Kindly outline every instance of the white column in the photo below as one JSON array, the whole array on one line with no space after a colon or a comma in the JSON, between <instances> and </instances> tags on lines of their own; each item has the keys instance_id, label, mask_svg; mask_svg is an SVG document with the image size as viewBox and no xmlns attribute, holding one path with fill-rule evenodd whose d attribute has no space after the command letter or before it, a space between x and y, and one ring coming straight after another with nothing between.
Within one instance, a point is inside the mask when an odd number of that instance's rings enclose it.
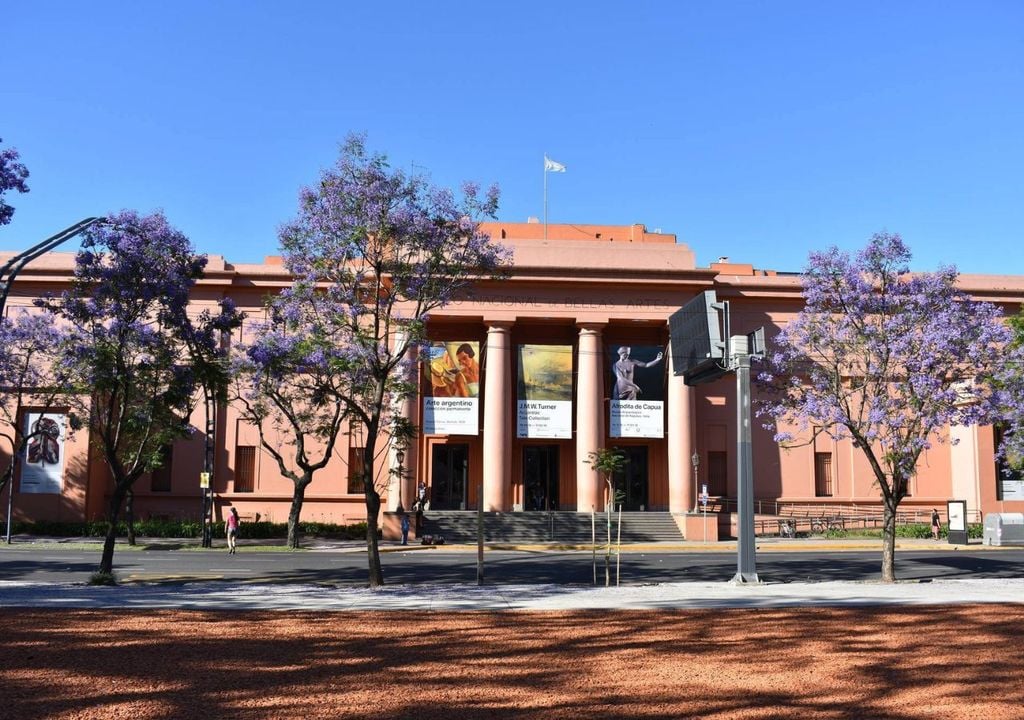
<instances>
[{"instance_id":1,"label":"white column","mask_svg":"<svg viewBox=\"0 0 1024 720\"><path fill-rule=\"evenodd\" d=\"M415 498L418 438L412 438L404 450L404 457L402 465L403 475L400 482L398 472L399 466L396 453L398 448L393 440L389 453L389 466L391 470L388 487L387 506L388 511L396 511L399 501L408 512ZM395 404L392 410L397 417L401 417L410 423L415 424L419 399L418 392L414 391L410 396ZM416 346L411 346L407 352L409 378L417 388L416 380L418 376L417 351ZM406 340L403 332L398 330L395 334L395 349L399 348Z\"/></svg>"},{"instance_id":2,"label":"white column","mask_svg":"<svg viewBox=\"0 0 1024 720\"><path fill-rule=\"evenodd\" d=\"M510 334L511 322L494 322L489 324L487 335L484 373L483 476L483 507L485 511L504 511L509 509L508 501L510 486L511 438L511 341Z\"/></svg>"},{"instance_id":3,"label":"white column","mask_svg":"<svg viewBox=\"0 0 1024 720\"><path fill-rule=\"evenodd\" d=\"M601 511L603 507L602 479L589 463L589 453L601 449L604 445L604 426L602 369L603 364L602 330L604 323L579 323L578 366L576 408L577 512L589 512L593 509Z\"/></svg>"},{"instance_id":4,"label":"white column","mask_svg":"<svg viewBox=\"0 0 1024 720\"><path fill-rule=\"evenodd\" d=\"M950 443L951 477L950 498L967 502L968 517L974 518L980 510L980 476L978 462L978 450L977 426L950 426L950 437L956 444Z\"/></svg>"}]
</instances>

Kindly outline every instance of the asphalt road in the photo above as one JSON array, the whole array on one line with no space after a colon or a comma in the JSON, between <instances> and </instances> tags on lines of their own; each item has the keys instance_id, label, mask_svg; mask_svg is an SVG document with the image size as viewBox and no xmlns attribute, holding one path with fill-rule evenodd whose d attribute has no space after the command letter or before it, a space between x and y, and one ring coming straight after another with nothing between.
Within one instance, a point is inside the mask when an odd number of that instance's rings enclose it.
<instances>
[{"instance_id":1,"label":"asphalt road","mask_svg":"<svg viewBox=\"0 0 1024 720\"><path fill-rule=\"evenodd\" d=\"M174 581L223 580L235 582L298 582L360 585L366 582L367 562L364 552L269 552L248 549L233 556L223 551L154 550L117 552L114 559L115 571L122 581ZM845 551L841 552L758 552L758 577L769 582L861 581L879 579L880 552ZM897 576L902 579L1024 578L1024 550L989 551L961 550L897 551ZM488 582L507 584L590 584L593 578L590 552L489 551L485 557L485 576ZM714 582L730 580L736 572L736 557L729 552L624 552L621 559L621 583ZM98 568L99 552L46 547L41 549L0 549L0 581L35 582L84 582ZM476 553L441 549L382 553L381 558L387 583L443 583L476 582ZM603 578L603 557L598 554L598 573Z\"/></svg>"}]
</instances>

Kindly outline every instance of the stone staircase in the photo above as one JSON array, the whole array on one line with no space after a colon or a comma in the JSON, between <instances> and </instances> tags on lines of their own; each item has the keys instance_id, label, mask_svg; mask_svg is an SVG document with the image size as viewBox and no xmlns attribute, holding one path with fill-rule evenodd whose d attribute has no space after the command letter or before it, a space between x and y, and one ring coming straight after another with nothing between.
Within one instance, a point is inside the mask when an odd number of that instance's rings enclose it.
<instances>
[{"instance_id":1,"label":"stone staircase","mask_svg":"<svg viewBox=\"0 0 1024 720\"><path fill-rule=\"evenodd\" d=\"M530 543L589 544L592 538L591 515L567 511L535 512L484 512L484 537L486 543ZM671 514L667 512L622 512L621 542L626 543L670 542L682 540L681 532ZM446 543L475 543L477 539L477 511L439 511L429 510L423 514L422 535L444 536ZM607 535L605 514L599 512L596 516L597 543L602 543ZM617 514L612 515L612 539L614 543L618 531Z\"/></svg>"}]
</instances>

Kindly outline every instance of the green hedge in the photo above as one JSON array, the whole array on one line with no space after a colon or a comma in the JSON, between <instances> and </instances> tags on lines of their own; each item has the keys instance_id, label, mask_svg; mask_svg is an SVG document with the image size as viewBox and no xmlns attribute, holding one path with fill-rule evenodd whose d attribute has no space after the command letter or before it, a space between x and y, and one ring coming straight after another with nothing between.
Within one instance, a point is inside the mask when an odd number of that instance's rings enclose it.
<instances>
[{"instance_id":1,"label":"green hedge","mask_svg":"<svg viewBox=\"0 0 1024 720\"><path fill-rule=\"evenodd\" d=\"M33 523L15 522L12 527L13 533L41 536L66 537L106 537L108 525L106 521L74 522L60 522L38 521ZM166 538L199 538L202 533L202 524L197 520L140 520L133 523L137 537ZM366 522L347 525L340 525L318 522L299 522L300 535L327 537L338 539L364 539L366 535ZM243 522L240 529L240 537L254 539L287 538L287 523ZM213 537L224 537L226 533L223 521L212 524ZM127 522L118 523L117 533L119 537L127 537Z\"/></svg>"},{"instance_id":2,"label":"green hedge","mask_svg":"<svg viewBox=\"0 0 1024 720\"><path fill-rule=\"evenodd\" d=\"M921 523L915 524L901 524L896 526L895 533L897 538L910 538L927 539L932 537L931 524ZM830 538L863 537L881 537L881 529L854 529L850 530L829 530L825 535ZM983 525L979 523L968 524L968 538L979 539L983 537ZM948 538L948 528L944 523L940 528L940 538Z\"/></svg>"}]
</instances>

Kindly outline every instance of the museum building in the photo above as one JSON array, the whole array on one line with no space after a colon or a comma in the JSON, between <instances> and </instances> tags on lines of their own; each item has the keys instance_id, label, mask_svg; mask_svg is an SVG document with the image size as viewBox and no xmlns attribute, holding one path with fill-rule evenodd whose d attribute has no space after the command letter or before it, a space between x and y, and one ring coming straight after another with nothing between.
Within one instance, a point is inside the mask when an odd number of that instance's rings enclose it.
<instances>
[{"instance_id":1,"label":"museum building","mask_svg":"<svg viewBox=\"0 0 1024 720\"><path fill-rule=\"evenodd\" d=\"M769 337L803 307L799 274L763 270L723 257L706 267L697 267L693 250L670 233L650 232L642 225L622 226L492 222L482 228L514 252L509 278L478 283L469 295L430 315L430 345L421 352L421 389L398 409L422 431L409 448L381 452L375 474L386 489L386 509L411 508L423 482L433 511L482 509L493 512L600 511L606 502L605 484L590 464L590 452L607 447L621 448L628 461L614 483L624 511L673 513L683 534L703 492L723 536L732 533L736 493L736 386L732 375L690 388L673 371L668 318L698 294L710 290L730 307L731 335L743 335L763 326ZM879 493L866 460L851 444L820 437L811 445L782 450L756 420L753 427L754 493L761 516L843 507L879 508ZM951 428L959 442L936 444L923 455L901 510L927 512L951 499L965 500L970 520L986 512L1024 512L1024 482L999 473L995 456L997 433L992 427ZM83 430L69 435L59 408L46 414L58 428L57 463L27 457L13 487L15 519L74 521L103 518L112 480ZM258 433L229 404L218 411L212 484L216 518L235 506L244 517L285 522L294 487L260 446ZM192 294L196 313L229 296L247 317L235 340L254 330L265 316L263 299L291 283L279 257L268 257L263 264L234 264L213 255ZM135 517L199 517L205 437L198 433L169 449L166 467L140 480L134 488ZM330 462L307 489L302 519L345 524L366 518L359 472L364 439L358 427L349 427ZM60 292L73 275L74 253L48 253L22 269L8 301L8 315L43 294ZM961 289L1014 315L1024 299L1024 277L962 275ZM28 409L23 422L39 422L42 413ZM192 425L205 427L201 407Z\"/></svg>"}]
</instances>

